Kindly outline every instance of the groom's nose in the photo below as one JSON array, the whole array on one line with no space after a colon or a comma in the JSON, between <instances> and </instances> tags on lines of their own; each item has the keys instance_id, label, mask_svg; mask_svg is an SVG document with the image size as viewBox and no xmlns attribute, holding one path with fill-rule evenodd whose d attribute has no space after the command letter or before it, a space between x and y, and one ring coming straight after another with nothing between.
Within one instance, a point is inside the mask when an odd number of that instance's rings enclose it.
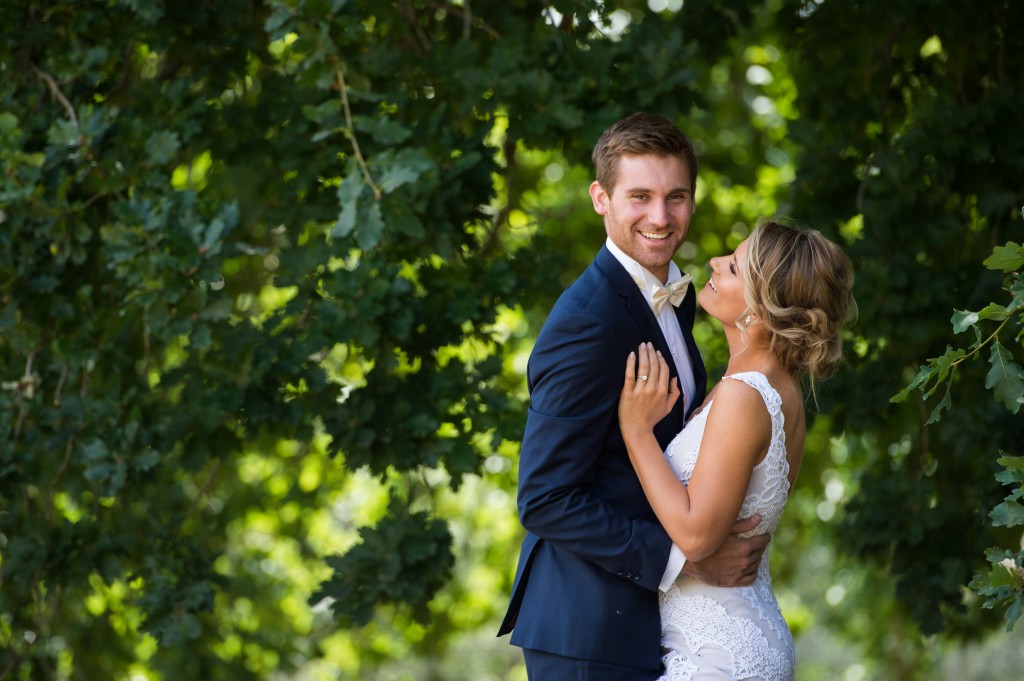
<instances>
[{"instance_id":1,"label":"groom's nose","mask_svg":"<svg viewBox=\"0 0 1024 681\"><path fill-rule=\"evenodd\" d=\"M648 212L648 221L655 226L664 226L668 224L668 219L669 211L666 202L662 201L653 201Z\"/></svg>"}]
</instances>

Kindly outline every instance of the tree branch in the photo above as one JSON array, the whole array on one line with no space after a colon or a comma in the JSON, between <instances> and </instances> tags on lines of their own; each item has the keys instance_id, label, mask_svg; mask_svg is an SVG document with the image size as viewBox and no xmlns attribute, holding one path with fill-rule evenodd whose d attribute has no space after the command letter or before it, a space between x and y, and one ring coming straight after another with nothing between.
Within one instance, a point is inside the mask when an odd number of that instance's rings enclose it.
<instances>
[{"instance_id":1,"label":"tree branch","mask_svg":"<svg viewBox=\"0 0 1024 681\"><path fill-rule=\"evenodd\" d=\"M465 0L463 8L453 4L449 1L443 3L435 1L429 2L430 6L439 10L443 10L456 16L461 16L463 20L463 40L469 40L471 27L479 28L493 38L500 38L501 34L495 29L477 15L472 14L469 4L469 0Z\"/></svg>"},{"instance_id":2,"label":"tree branch","mask_svg":"<svg viewBox=\"0 0 1024 681\"><path fill-rule=\"evenodd\" d=\"M1003 320L991 335L983 341L979 343L962 357L950 363L949 367L951 372L950 379L953 371L959 364L970 358L979 352L996 338L1002 329L1006 326L1008 322L1016 316L1017 312L1007 315L1007 318Z\"/></svg>"},{"instance_id":3,"label":"tree branch","mask_svg":"<svg viewBox=\"0 0 1024 681\"><path fill-rule=\"evenodd\" d=\"M420 46L425 54L431 52L431 43L419 24L418 18L415 9L408 0L403 0L401 4L404 13L409 24L412 28L415 35L419 41Z\"/></svg>"},{"instance_id":4,"label":"tree branch","mask_svg":"<svg viewBox=\"0 0 1024 681\"><path fill-rule=\"evenodd\" d=\"M352 143L355 156L363 174L365 180L373 192L375 199L379 201L382 197L382 192L373 180L359 146L356 136L347 93L347 87L345 81L341 62L336 55L332 55L331 60L334 68L336 80L342 102L349 138Z\"/></svg>"},{"instance_id":5,"label":"tree branch","mask_svg":"<svg viewBox=\"0 0 1024 681\"><path fill-rule=\"evenodd\" d=\"M69 101L64 95L56 82L52 76L32 63L31 67L38 77L45 81L52 94L64 107L75 128L76 132L80 132L78 119L73 107Z\"/></svg>"},{"instance_id":6,"label":"tree branch","mask_svg":"<svg viewBox=\"0 0 1024 681\"><path fill-rule=\"evenodd\" d=\"M63 368L56 388L54 393L53 404L55 407L59 407L61 403L61 392L69 371L68 365L66 363Z\"/></svg>"},{"instance_id":7,"label":"tree branch","mask_svg":"<svg viewBox=\"0 0 1024 681\"><path fill-rule=\"evenodd\" d=\"M58 482L66 470L70 460L72 452L74 448L75 438L74 434L69 436L64 457L60 466L56 474L50 484L51 491L55 489Z\"/></svg>"}]
</instances>

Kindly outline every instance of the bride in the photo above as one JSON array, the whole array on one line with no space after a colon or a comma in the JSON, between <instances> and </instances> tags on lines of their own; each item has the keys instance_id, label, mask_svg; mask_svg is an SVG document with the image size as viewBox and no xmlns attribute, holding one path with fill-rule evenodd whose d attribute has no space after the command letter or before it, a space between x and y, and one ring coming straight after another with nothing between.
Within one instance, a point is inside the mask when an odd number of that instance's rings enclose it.
<instances>
[{"instance_id":1,"label":"bride","mask_svg":"<svg viewBox=\"0 0 1024 681\"><path fill-rule=\"evenodd\" d=\"M799 469L804 446L805 424L801 379L806 377L813 395L814 380L831 374L841 359L841 329L855 308L851 293L853 275L849 260L839 248L816 231L799 230L773 222L763 222L730 256L711 259L711 276L697 298L703 310L723 323L730 354L726 374L663 453L653 433L653 426L666 415L681 393L663 357L647 342L628 357L619 409L620 427L634 468L660 522L688 560L700 560L721 545L737 518L760 514L762 522L747 535L773 533ZM772 591L766 550L755 583L744 587L714 587L682 576L660 599L664 672L661 681L747 679L780 680L793 678L794 655L792 638Z\"/></svg>"}]
</instances>

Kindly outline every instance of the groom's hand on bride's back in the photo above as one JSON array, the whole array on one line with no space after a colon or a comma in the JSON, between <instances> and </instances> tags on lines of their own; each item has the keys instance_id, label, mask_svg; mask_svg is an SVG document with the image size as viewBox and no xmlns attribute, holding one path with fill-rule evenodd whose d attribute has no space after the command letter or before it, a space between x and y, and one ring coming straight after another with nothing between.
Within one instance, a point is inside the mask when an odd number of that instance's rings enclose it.
<instances>
[{"instance_id":1,"label":"groom's hand on bride's back","mask_svg":"<svg viewBox=\"0 0 1024 681\"><path fill-rule=\"evenodd\" d=\"M744 586L753 582L756 577L761 557L770 542L770 535L766 534L745 538L737 536L755 528L761 520L759 514L738 521L733 525L732 531L714 553L699 561L686 561L682 572L710 585L727 587Z\"/></svg>"}]
</instances>

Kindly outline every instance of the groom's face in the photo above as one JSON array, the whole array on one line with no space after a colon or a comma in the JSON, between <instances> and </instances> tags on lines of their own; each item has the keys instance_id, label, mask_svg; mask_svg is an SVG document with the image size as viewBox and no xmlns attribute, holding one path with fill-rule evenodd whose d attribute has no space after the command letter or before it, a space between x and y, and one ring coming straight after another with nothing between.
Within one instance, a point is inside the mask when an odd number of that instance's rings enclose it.
<instances>
[{"instance_id":1,"label":"groom's face","mask_svg":"<svg viewBox=\"0 0 1024 681\"><path fill-rule=\"evenodd\" d=\"M615 185L608 191L595 181L591 186L590 192L596 212L604 217L607 234L616 246L664 282L668 275L668 265L675 253L685 240L694 210L694 205L688 168L682 159L674 156L636 155L620 157Z\"/></svg>"}]
</instances>

